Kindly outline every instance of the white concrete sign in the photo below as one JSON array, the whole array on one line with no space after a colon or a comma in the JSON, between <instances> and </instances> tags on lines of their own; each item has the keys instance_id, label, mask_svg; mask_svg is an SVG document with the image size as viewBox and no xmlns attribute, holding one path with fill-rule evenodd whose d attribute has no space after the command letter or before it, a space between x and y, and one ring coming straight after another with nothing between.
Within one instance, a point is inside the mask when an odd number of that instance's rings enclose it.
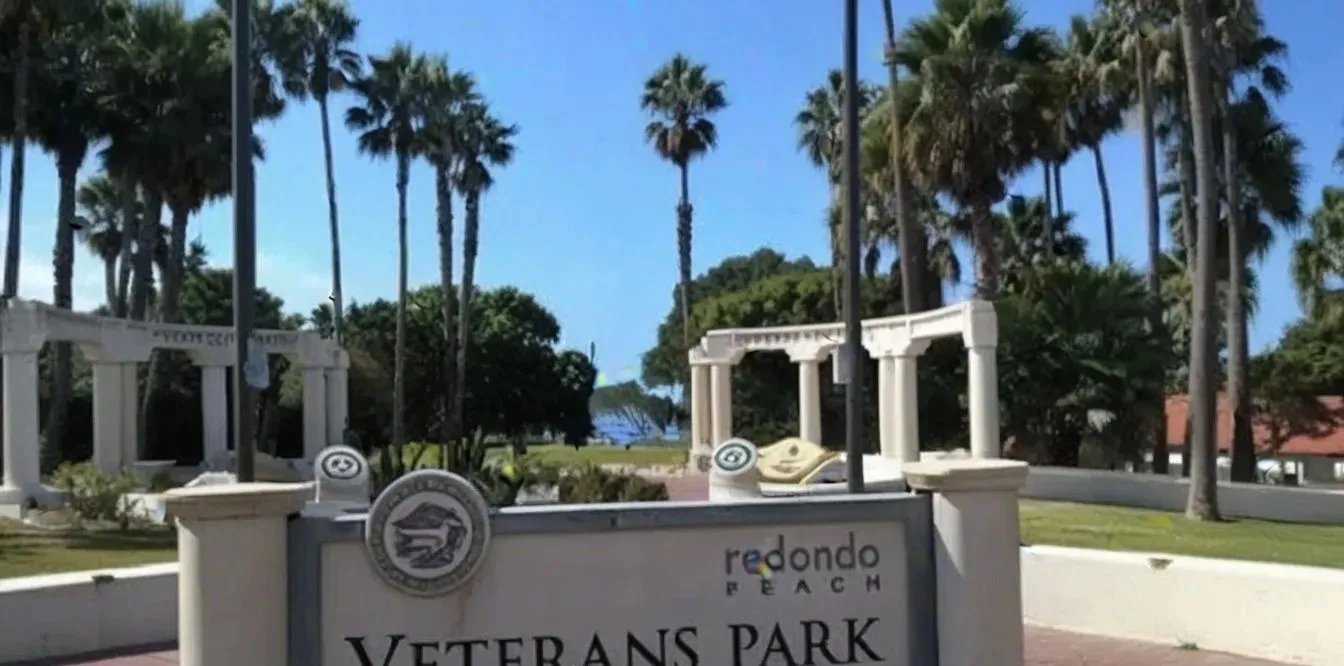
<instances>
[{"instance_id":1,"label":"white concrete sign","mask_svg":"<svg viewBox=\"0 0 1344 666\"><path fill-rule=\"evenodd\" d=\"M496 535L477 575L447 597L414 597L388 585L358 543L327 544L322 557L322 663L327 665L392 666L495 664L519 666L647 666L908 663L907 553L902 523L894 521L826 524L618 531L602 533ZM437 543L427 530L408 537L419 543Z\"/></svg>"}]
</instances>

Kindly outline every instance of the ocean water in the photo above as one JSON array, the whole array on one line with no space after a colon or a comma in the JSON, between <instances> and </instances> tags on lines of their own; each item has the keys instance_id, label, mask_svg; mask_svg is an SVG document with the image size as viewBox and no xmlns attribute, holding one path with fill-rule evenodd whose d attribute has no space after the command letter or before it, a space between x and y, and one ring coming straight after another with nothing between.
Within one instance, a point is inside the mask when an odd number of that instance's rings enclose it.
<instances>
[{"instance_id":1,"label":"ocean water","mask_svg":"<svg viewBox=\"0 0 1344 666\"><path fill-rule=\"evenodd\" d=\"M595 434L593 438L594 443L609 443L613 445L622 445L639 440L657 439L676 440L680 438L680 433L674 424L665 433L656 430L642 432L632 427L623 419L599 416L594 418Z\"/></svg>"}]
</instances>

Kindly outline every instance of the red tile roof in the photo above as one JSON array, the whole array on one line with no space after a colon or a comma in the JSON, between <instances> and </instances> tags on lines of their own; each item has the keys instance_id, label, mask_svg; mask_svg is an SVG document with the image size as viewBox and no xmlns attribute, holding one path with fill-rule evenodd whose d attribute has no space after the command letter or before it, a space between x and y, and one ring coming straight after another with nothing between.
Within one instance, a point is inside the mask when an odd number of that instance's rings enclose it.
<instances>
[{"instance_id":1,"label":"red tile roof","mask_svg":"<svg viewBox=\"0 0 1344 666\"><path fill-rule=\"evenodd\" d=\"M1282 434L1275 438L1275 422L1265 413L1258 413L1252 426L1257 450L1264 452L1278 451L1281 455L1315 455L1344 457L1344 398L1336 396L1321 396L1316 399L1320 409L1308 408L1309 417L1297 420L1301 423L1286 425L1281 418L1277 428ZM1188 399L1184 396L1168 397L1166 404L1166 430L1168 443L1174 449L1183 447L1188 415ZM1231 438L1231 416L1224 393L1218 395L1217 438L1219 451L1227 452ZM1276 439L1280 440L1278 448L1274 446Z\"/></svg>"}]
</instances>

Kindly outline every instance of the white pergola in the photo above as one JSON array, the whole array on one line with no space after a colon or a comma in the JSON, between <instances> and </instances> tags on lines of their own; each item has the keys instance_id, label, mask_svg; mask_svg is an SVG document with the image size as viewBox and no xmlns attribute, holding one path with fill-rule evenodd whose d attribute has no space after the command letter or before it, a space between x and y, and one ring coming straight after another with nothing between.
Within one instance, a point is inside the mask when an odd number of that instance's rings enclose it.
<instances>
[{"instance_id":1,"label":"white pergola","mask_svg":"<svg viewBox=\"0 0 1344 666\"><path fill-rule=\"evenodd\" d=\"M231 327L159 324L81 314L30 301L15 301L0 316L0 351L3 355L3 484L0 488L0 505L20 504L28 498L51 500L39 477L39 440L38 353L47 342L67 341L78 345L93 367L93 461L102 472L115 473L139 461L137 365L148 362L153 348L186 350L201 371L204 461L214 460L228 451L227 369L235 363L234 331ZM303 380L303 457L310 462L325 446L342 443L347 419L347 380L349 361L346 352L315 332L257 330L251 340L269 354L285 355L300 367Z\"/></svg>"},{"instance_id":2,"label":"white pergola","mask_svg":"<svg viewBox=\"0 0 1344 666\"><path fill-rule=\"evenodd\" d=\"M919 439L916 362L932 340L960 335L967 350L971 456L978 458L998 458L1000 453L996 363L997 321L992 304L983 301L968 301L931 311L862 321L863 348L879 361L878 388L880 455L898 463L919 461ZM746 353L756 351L784 351L799 368L799 438L821 444L819 363L843 344L844 326L841 322L792 326L714 330L705 334L698 345L690 350L691 438L692 461L698 465L710 455L713 447L732 437L731 371Z\"/></svg>"}]
</instances>

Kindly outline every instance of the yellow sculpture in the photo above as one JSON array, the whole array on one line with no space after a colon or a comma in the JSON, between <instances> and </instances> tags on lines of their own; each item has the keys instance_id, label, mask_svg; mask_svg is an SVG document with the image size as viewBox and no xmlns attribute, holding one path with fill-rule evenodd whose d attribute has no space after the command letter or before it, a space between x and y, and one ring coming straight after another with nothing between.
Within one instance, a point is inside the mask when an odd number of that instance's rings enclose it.
<instances>
[{"instance_id":1,"label":"yellow sculpture","mask_svg":"<svg viewBox=\"0 0 1344 666\"><path fill-rule=\"evenodd\" d=\"M805 484L819 471L840 455L836 452L828 451L816 443L798 438L786 438L768 446L759 449L757 465L761 482L779 484Z\"/></svg>"}]
</instances>

